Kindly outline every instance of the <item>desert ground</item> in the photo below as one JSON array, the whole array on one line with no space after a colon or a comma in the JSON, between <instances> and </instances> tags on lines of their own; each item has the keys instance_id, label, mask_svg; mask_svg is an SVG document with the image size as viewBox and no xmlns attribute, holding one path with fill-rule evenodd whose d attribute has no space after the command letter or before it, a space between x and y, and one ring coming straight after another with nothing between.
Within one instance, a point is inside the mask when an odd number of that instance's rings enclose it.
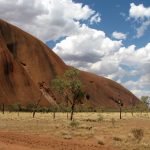
<instances>
[{"instance_id":1,"label":"desert ground","mask_svg":"<svg viewBox=\"0 0 150 150\"><path fill-rule=\"evenodd\" d=\"M35 118L32 118L32 113L23 113L11 112L5 112L5 114L0 113L0 150L62 150L150 150L150 114L146 113L134 113L133 117L130 113L122 113L122 120L119 119L119 113L91 113L93 112L85 113L75 113L73 122L67 119L67 113L56 113L56 117L57 118L53 119L53 113L36 113ZM133 135L132 130L134 129L140 129L144 132L140 140Z\"/></svg>"}]
</instances>

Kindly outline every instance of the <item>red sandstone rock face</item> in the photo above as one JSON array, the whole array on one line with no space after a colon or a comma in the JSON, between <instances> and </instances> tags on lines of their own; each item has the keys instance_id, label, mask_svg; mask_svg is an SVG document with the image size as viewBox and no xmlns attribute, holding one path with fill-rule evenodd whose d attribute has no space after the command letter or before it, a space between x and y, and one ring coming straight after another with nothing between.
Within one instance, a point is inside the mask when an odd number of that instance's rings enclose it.
<instances>
[{"instance_id":1,"label":"red sandstone rock face","mask_svg":"<svg viewBox=\"0 0 150 150\"><path fill-rule=\"evenodd\" d=\"M26 71L22 66L19 60L15 59L15 58L9 50L2 36L2 34L0 31L0 103L10 104L19 102L25 105L31 102L36 103L40 96L40 92L38 87L37 86L32 80ZM48 104L44 97L42 97L41 104L41 105L45 104L47 105Z\"/></svg>"},{"instance_id":2,"label":"red sandstone rock face","mask_svg":"<svg viewBox=\"0 0 150 150\"><path fill-rule=\"evenodd\" d=\"M69 68L54 52L43 43L34 37L18 28L10 24L0 20L0 102L3 103L10 104L15 102L19 102L23 104L27 104L30 102L35 101L35 103L40 96L40 89L38 85L39 82L45 82L48 87L50 87L51 80L58 75L62 75L65 71L65 70ZM117 105L113 100L118 98L118 94L120 93L120 98L126 106L130 105L132 97L134 98L135 104L139 100L129 91L119 84L111 80L89 73L81 71L80 76L81 79L84 84L85 90L90 96L89 103L94 106L117 107ZM42 98L41 105L46 105L46 106L50 105L44 96ZM56 103L60 101L56 99Z\"/></svg>"}]
</instances>

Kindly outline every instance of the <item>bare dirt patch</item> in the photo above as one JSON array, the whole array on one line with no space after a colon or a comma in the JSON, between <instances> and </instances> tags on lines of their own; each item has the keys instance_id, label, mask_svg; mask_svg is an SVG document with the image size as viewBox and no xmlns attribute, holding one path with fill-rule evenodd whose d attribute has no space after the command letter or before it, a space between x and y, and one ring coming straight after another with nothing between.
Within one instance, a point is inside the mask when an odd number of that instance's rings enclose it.
<instances>
[{"instance_id":1,"label":"bare dirt patch","mask_svg":"<svg viewBox=\"0 0 150 150\"><path fill-rule=\"evenodd\" d=\"M45 149L54 150L100 150L98 149L107 150L112 150L112 148L96 145L89 141L79 141L75 140L69 141L48 136L40 135L36 135L10 132L0 132L0 150L9 150L11 147L11 150L35 150L33 149L40 150L47 150Z\"/></svg>"},{"instance_id":2,"label":"bare dirt patch","mask_svg":"<svg viewBox=\"0 0 150 150\"><path fill-rule=\"evenodd\" d=\"M121 121L119 118L119 113L75 113L75 122L71 123L67 118L65 113L56 113L56 118L54 121L51 113L37 113L35 118L33 119L31 113L20 113L19 117L16 113L7 113L3 114L5 115L0 114L0 121L1 119L0 128L0 150L47 150L109 150L134 150L132 149L141 150L150 150L150 141L149 143L150 135L150 117L146 114L141 115L140 113L136 113L133 117L130 113L123 113L123 118ZM131 131L135 128L144 130L144 135L141 141L137 143L133 136ZM100 115L102 114L103 120L99 120Z\"/></svg>"}]
</instances>

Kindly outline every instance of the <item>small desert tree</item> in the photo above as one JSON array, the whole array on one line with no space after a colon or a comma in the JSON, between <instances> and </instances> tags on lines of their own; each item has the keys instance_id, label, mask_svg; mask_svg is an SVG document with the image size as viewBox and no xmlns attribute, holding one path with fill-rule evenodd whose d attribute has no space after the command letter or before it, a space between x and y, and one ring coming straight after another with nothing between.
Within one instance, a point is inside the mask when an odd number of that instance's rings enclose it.
<instances>
[{"instance_id":1,"label":"small desert tree","mask_svg":"<svg viewBox=\"0 0 150 150\"><path fill-rule=\"evenodd\" d=\"M33 115L32 115L34 119L35 115L35 114L37 110L41 100L42 96L43 95L41 91L40 91L40 95L38 99L34 104L33 109ZM41 90L43 86L43 82L40 82L38 83L39 85L40 90Z\"/></svg>"},{"instance_id":2,"label":"small desert tree","mask_svg":"<svg viewBox=\"0 0 150 150\"><path fill-rule=\"evenodd\" d=\"M3 100L2 102L2 97L0 97L0 102L2 109L2 111L3 115L5 111L5 106Z\"/></svg>"},{"instance_id":3,"label":"small desert tree","mask_svg":"<svg viewBox=\"0 0 150 150\"><path fill-rule=\"evenodd\" d=\"M33 109L33 114L32 116L34 119L35 115L36 111L37 111L40 101L41 101L42 93L40 93L40 97L39 98L35 103Z\"/></svg>"},{"instance_id":4,"label":"small desert tree","mask_svg":"<svg viewBox=\"0 0 150 150\"><path fill-rule=\"evenodd\" d=\"M72 68L68 70L67 70L62 77L58 77L52 81L52 83L53 89L57 91L62 94L65 101L67 105L70 104L71 106L71 113L70 120L74 119L73 118L73 117L75 106L77 103L81 103L84 96L84 92L82 90L82 84L78 77L79 77L79 71L77 69L73 68Z\"/></svg>"},{"instance_id":5,"label":"small desert tree","mask_svg":"<svg viewBox=\"0 0 150 150\"><path fill-rule=\"evenodd\" d=\"M148 112L149 106L149 97L147 96L142 96L141 98L141 102L140 107L142 113L143 111Z\"/></svg>"},{"instance_id":6,"label":"small desert tree","mask_svg":"<svg viewBox=\"0 0 150 150\"><path fill-rule=\"evenodd\" d=\"M120 97L120 90L119 93L118 97L113 99L118 106L119 106L120 118L121 120L122 118L122 111L123 103Z\"/></svg>"},{"instance_id":7,"label":"small desert tree","mask_svg":"<svg viewBox=\"0 0 150 150\"><path fill-rule=\"evenodd\" d=\"M3 115L5 111L5 105L6 104L2 103L2 111Z\"/></svg>"},{"instance_id":8,"label":"small desert tree","mask_svg":"<svg viewBox=\"0 0 150 150\"><path fill-rule=\"evenodd\" d=\"M21 110L21 104L18 102L17 102L15 103L10 106L12 110L12 111L16 111L18 114L19 117L19 113Z\"/></svg>"},{"instance_id":9,"label":"small desert tree","mask_svg":"<svg viewBox=\"0 0 150 150\"><path fill-rule=\"evenodd\" d=\"M122 100L118 100L118 103L120 111L120 119L122 119L122 108L123 104Z\"/></svg>"},{"instance_id":10,"label":"small desert tree","mask_svg":"<svg viewBox=\"0 0 150 150\"><path fill-rule=\"evenodd\" d=\"M132 96L130 103L131 107L131 113L133 117L133 113L136 105L135 98Z\"/></svg>"}]
</instances>

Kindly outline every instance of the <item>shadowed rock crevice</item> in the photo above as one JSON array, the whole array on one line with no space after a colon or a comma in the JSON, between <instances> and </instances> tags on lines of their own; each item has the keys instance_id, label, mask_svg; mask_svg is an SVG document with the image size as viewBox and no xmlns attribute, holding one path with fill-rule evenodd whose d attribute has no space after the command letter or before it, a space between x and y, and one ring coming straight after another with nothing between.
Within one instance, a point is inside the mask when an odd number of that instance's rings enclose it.
<instances>
[{"instance_id":1,"label":"shadowed rock crevice","mask_svg":"<svg viewBox=\"0 0 150 150\"><path fill-rule=\"evenodd\" d=\"M11 43L7 44L8 51L9 50L13 55L15 58L17 56L16 45L18 44L14 43Z\"/></svg>"},{"instance_id":2,"label":"shadowed rock crevice","mask_svg":"<svg viewBox=\"0 0 150 150\"><path fill-rule=\"evenodd\" d=\"M6 61L4 64L4 73L6 76L13 72L13 64L10 62Z\"/></svg>"}]
</instances>

